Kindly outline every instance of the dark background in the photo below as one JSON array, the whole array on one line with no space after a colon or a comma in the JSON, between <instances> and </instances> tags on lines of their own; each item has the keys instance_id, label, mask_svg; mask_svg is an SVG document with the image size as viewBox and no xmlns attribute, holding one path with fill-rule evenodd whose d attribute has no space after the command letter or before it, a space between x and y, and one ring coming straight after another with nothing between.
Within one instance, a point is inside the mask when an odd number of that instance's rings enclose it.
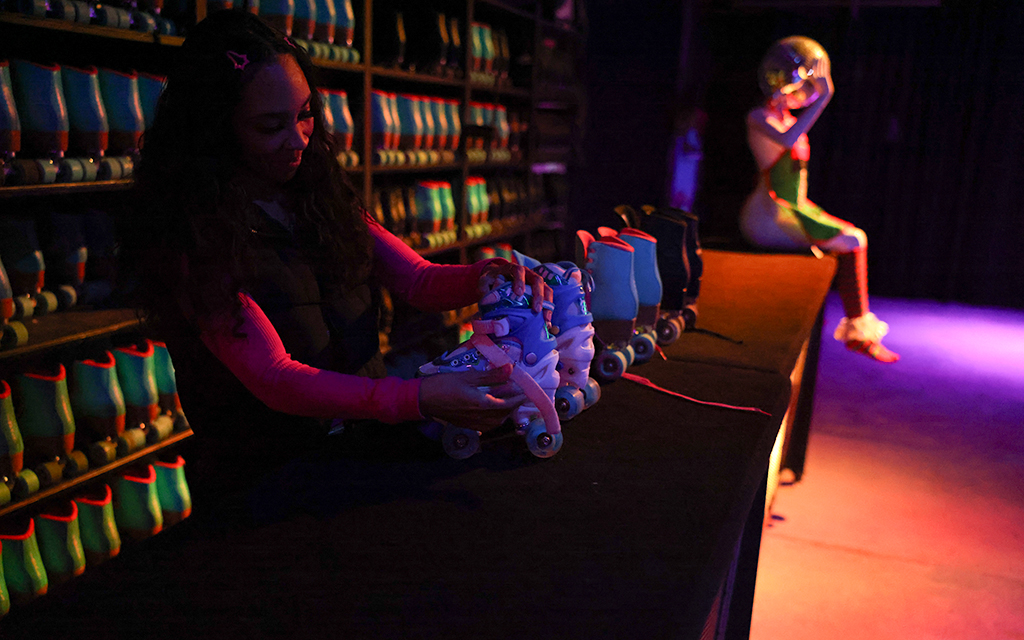
<instances>
[{"instance_id":1,"label":"dark background","mask_svg":"<svg viewBox=\"0 0 1024 640\"><path fill-rule=\"evenodd\" d=\"M633 4L594 2L586 4L588 34L584 81L587 88L586 114L579 179L574 179L573 210L576 229L614 222L612 208L619 204L667 204L670 146L676 131L703 115L704 160L695 210L701 217L701 233L706 245L740 247L737 213L756 180L756 169L745 142L744 113L761 99L755 73L762 53L778 38L798 34L818 39L830 54L836 95L810 133L809 197L828 211L861 227L868 233L871 289L873 294L1024 308L1024 64L1024 2L943 2L938 6L872 6L871 2L755 2L667 0Z\"/></svg>"}]
</instances>

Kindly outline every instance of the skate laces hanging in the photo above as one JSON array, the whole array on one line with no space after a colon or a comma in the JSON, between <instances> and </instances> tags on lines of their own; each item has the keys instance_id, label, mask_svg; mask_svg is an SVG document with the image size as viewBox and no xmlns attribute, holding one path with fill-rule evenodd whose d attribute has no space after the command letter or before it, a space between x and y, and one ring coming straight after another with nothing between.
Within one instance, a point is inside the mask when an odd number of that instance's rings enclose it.
<instances>
[{"instance_id":1,"label":"skate laces hanging","mask_svg":"<svg viewBox=\"0 0 1024 640\"><path fill-rule=\"evenodd\" d=\"M655 384L647 378L626 372L622 374L622 378L672 396L680 398L693 403L732 410L752 413L756 413L771 417L771 414L756 407L751 407L737 406L721 403L699 400L671 390L667 389Z\"/></svg>"}]
</instances>

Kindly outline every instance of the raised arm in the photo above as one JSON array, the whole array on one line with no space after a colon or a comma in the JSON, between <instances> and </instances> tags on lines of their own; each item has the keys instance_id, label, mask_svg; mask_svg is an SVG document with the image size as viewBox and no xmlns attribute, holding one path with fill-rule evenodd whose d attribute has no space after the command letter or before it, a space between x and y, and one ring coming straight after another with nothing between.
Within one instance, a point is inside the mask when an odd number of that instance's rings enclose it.
<instances>
[{"instance_id":1,"label":"raised arm","mask_svg":"<svg viewBox=\"0 0 1024 640\"><path fill-rule=\"evenodd\" d=\"M827 57L819 60L814 69L814 85L818 95L816 99L804 108L795 121L791 123L780 119L767 107L755 109L748 114L747 123L749 132L761 134L776 144L788 149L794 146L801 135L809 131L833 96L834 90L830 74L829 62ZM800 108L801 105L787 106L793 109ZM785 96L778 100L786 100Z\"/></svg>"},{"instance_id":2,"label":"raised arm","mask_svg":"<svg viewBox=\"0 0 1024 640\"><path fill-rule=\"evenodd\" d=\"M517 294L521 294L527 284L540 294L534 298L534 309L540 312L543 299L551 301L552 293L540 276L530 270L502 259L485 260L469 265L437 265L426 260L385 229L367 213L365 217L375 244L375 259L376 273L384 287L422 311L444 311L468 306L477 303L482 293L480 288L500 276L512 281Z\"/></svg>"}]
</instances>

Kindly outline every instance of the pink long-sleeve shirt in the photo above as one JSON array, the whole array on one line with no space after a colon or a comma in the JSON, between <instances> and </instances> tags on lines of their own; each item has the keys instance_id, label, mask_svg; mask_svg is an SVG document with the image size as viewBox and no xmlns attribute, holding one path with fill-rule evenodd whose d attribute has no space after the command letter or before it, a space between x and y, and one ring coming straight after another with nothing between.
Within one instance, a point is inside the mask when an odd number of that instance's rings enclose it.
<instances>
[{"instance_id":1,"label":"pink long-sleeve shirt","mask_svg":"<svg viewBox=\"0 0 1024 640\"><path fill-rule=\"evenodd\" d=\"M202 331L201 338L210 351L234 374L253 395L275 411L317 418L374 419L390 423L423 418L419 408L420 379L409 380L393 377L374 379L315 368L293 360L286 350L276 330L265 314L248 294L241 292L242 316L241 337L235 337L230 319L212 323ZM367 214L366 218L375 246L374 263L375 273L382 285L395 295L423 311L437 311L459 308L475 303L478 297L477 285L482 272L493 260L482 261L471 265L436 265L424 259Z\"/></svg>"}]
</instances>

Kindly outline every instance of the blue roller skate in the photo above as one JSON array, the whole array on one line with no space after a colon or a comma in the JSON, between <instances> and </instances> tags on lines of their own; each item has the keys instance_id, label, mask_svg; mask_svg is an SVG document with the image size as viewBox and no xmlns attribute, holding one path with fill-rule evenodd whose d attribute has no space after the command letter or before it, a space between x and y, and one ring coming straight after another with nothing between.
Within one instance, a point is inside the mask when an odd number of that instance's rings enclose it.
<instances>
[{"instance_id":1,"label":"blue roller skate","mask_svg":"<svg viewBox=\"0 0 1024 640\"><path fill-rule=\"evenodd\" d=\"M635 250L627 243L615 237L595 238L589 233L581 230L577 232L576 263L593 278L594 286L590 296L590 310L593 315L593 324L597 338L598 351L591 368L591 374L600 382L605 383L617 380L634 361L635 353L631 343L633 338L639 302L635 279L634 256Z\"/></svg>"},{"instance_id":2,"label":"blue roller skate","mask_svg":"<svg viewBox=\"0 0 1024 640\"><path fill-rule=\"evenodd\" d=\"M561 420L569 420L598 401L600 397L600 385L588 374L595 354L593 319L586 301L587 295L592 289L593 282L589 274L570 262L548 263L543 264L514 250L513 255L517 263L531 269L543 278L553 291L554 307L551 321L552 331L555 335L559 359L558 366L560 382L555 394L555 405Z\"/></svg>"},{"instance_id":3,"label":"blue roller skate","mask_svg":"<svg viewBox=\"0 0 1024 640\"><path fill-rule=\"evenodd\" d=\"M634 365L649 362L657 350L658 335L656 329L660 316L660 307L663 291L658 265L657 246L657 238L636 228L627 227L617 232L607 227L600 227L599 231L602 237L616 237L634 247L635 284L638 296L638 309L633 338L631 342L635 353Z\"/></svg>"},{"instance_id":4,"label":"blue roller skate","mask_svg":"<svg viewBox=\"0 0 1024 640\"><path fill-rule=\"evenodd\" d=\"M480 300L480 317L473 321L474 334L468 341L419 368L419 375L423 376L472 370L485 371L512 363L513 369L511 380L523 390L529 400L514 411L511 416L516 425L516 432L524 436L530 452L537 457L546 458L555 455L562 445L560 423L553 401L559 383L557 343L547 330L543 314L533 312L530 286L522 297L512 294L512 282L500 282ZM441 439L446 452L453 458L461 459L474 455L480 449L479 432L446 424ZM549 303L544 303L545 309L553 309Z\"/></svg>"}]
</instances>

